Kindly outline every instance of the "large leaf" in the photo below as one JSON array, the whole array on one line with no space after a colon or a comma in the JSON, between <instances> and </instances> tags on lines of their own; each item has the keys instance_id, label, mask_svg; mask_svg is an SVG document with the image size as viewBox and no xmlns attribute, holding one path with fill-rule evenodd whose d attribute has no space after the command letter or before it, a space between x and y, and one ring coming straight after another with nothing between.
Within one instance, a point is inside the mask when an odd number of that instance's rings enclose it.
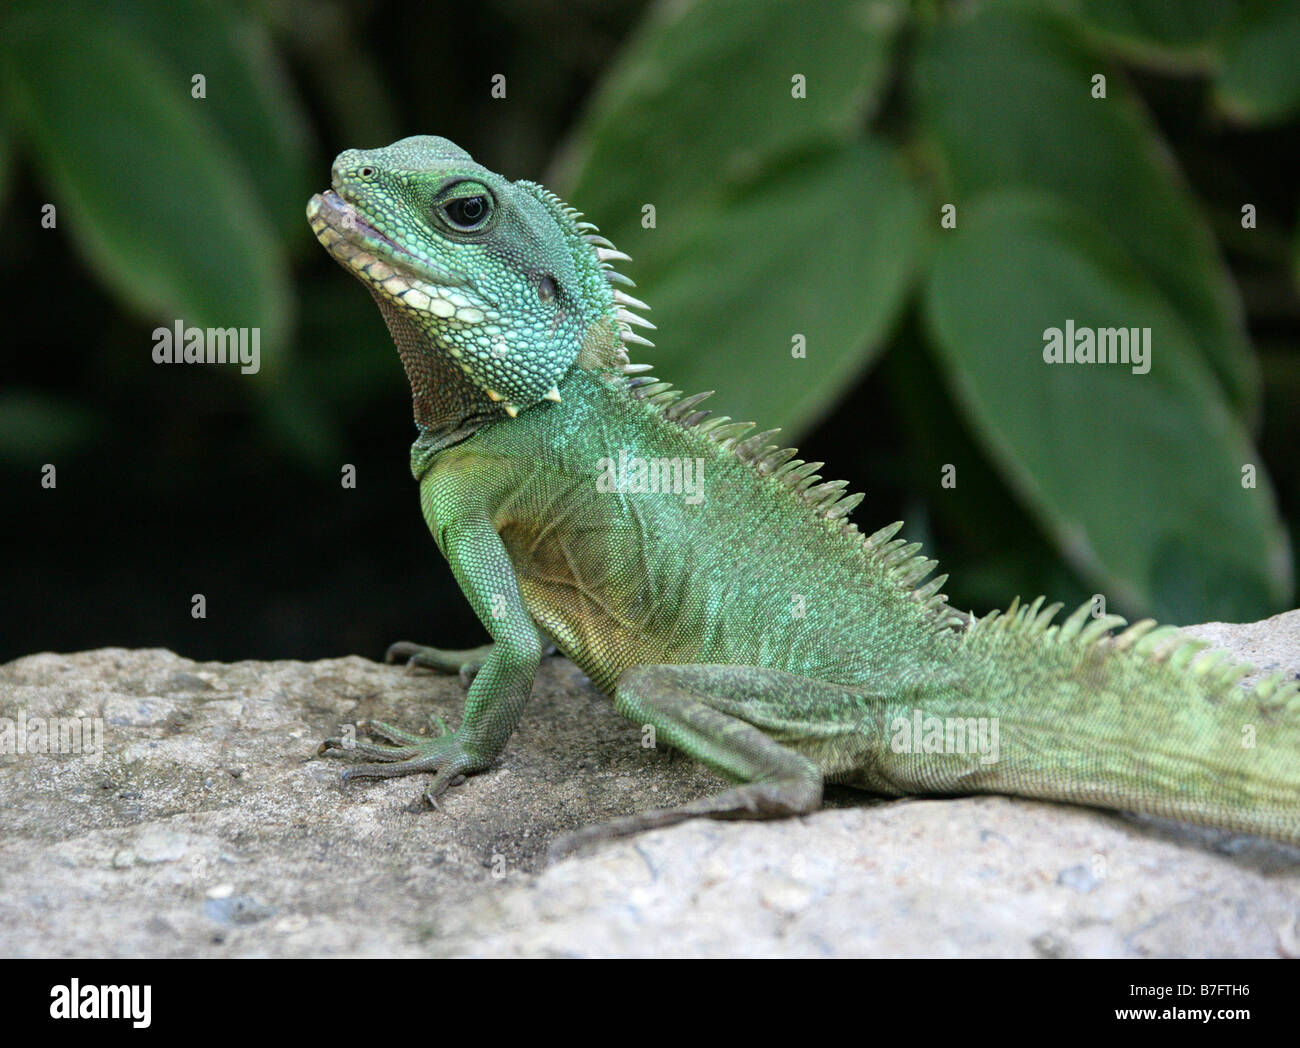
<instances>
[{"instance_id":1,"label":"large leaf","mask_svg":"<svg viewBox=\"0 0 1300 1048\"><path fill-rule=\"evenodd\" d=\"M1300 4L1292 0L1277 0L1271 3L1260 4L1253 17L1245 19L1226 47L1223 62L1215 80L1216 99L1221 108L1236 119L1257 123L1280 121L1300 111Z\"/></svg>"},{"instance_id":2,"label":"large leaf","mask_svg":"<svg viewBox=\"0 0 1300 1048\"><path fill-rule=\"evenodd\" d=\"M580 206L624 250L639 258L661 247L658 232L640 230L641 206L650 201L658 210L659 230L693 221L693 213L733 185L754 179L776 158L813 143L842 142L851 137L879 98L888 72L889 51L904 9L896 4L855 0L825 0L796 4L783 0L701 0L695 3L657 3L609 72L546 182ZM792 97L792 77L806 77L806 98Z\"/></svg>"},{"instance_id":3,"label":"large leaf","mask_svg":"<svg viewBox=\"0 0 1300 1048\"><path fill-rule=\"evenodd\" d=\"M1125 57L1168 69L1193 69L1206 67L1215 59L1224 31L1248 4L1250 0L1055 0L1056 4L1075 13L1079 20Z\"/></svg>"},{"instance_id":4,"label":"large leaf","mask_svg":"<svg viewBox=\"0 0 1300 1048\"><path fill-rule=\"evenodd\" d=\"M926 316L958 401L1010 481L1077 570L1100 586L1117 605L1177 621L1248 620L1282 606L1291 592L1290 559L1272 490L1257 453L1204 364L1184 321L1108 232L1048 195L1011 190L969 206L962 221L936 251L927 289ZM1151 328L1150 373L1137 374L1127 365L1046 363L1043 353L1047 328L1065 329L1068 320L1079 327ZM1258 487L1243 488L1242 468L1257 466Z\"/></svg>"},{"instance_id":5,"label":"large leaf","mask_svg":"<svg viewBox=\"0 0 1300 1048\"><path fill-rule=\"evenodd\" d=\"M782 425L788 440L829 410L875 351L901 302L922 239L917 199L885 147L856 145L862 123L879 102L888 76L891 47L905 10L900 4L838 0L793 4L780 0L704 0L695 4L657 3L612 68L548 180L636 260L622 267L652 306L658 349L639 355L682 389L719 389L718 410L768 426ZM794 335L807 338L807 359L791 358ZM791 94L795 76L806 77L806 98ZM656 208L653 228L641 224L646 203Z\"/></svg>"},{"instance_id":6,"label":"large leaf","mask_svg":"<svg viewBox=\"0 0 1300 1048\"><path fill-rule=\"evenodd\" d=\"M12 143L4 112L0 108L0 209L7 209L9 193L12 187Z\"/></svg>"},{"instance_id":7,"label":"large leaf","mask_svg":"<svg viewBox=\"0 0 1300 1048\"><path fill-rule=\"evenodd\" d=\"M1182 317L1198 351L1227 390L1231 402L1252 424L1258 408L1258 377L1254 357L1245 334L1242 307L1206 221L1173 164L1157 132L1122 78L1082 47L1066 23L1045 13L1016 8L989 8L969 20L941 22L924 35L914 72L923 131L941 160L957 210L987 189L1020 186L1049 190L1082 209L1119 238ZM1107 75L1107 98L1091 98L1091 78L1099 72Z\"/></svg>"},{"instance_id":8,"label":"large leaf","mask_svg":"<svg viewBox=\"0 0 1300 1048\"><path fill-rule=\"evenodd\" d=\"M288 324L289 302L286 261L259 194L205 114L205 102L190 98L189 81L164 71L152 46L122 24L87 7L48 5L30 17L13 18L0 41L6 92L18 130L27 142L60 210L59 233L69 235L89 258L96 274L138 310L166 325L179 318L192 326L260 326L264 370L275 362Z\"/></svg>"},{"instance_id":9,"label":"large leaf","mask_svg":"<svg viewBox=\"0 0 1300 1048\"><path fill-rule=\"evenodd\" d=\"M892 153L880 144L854 145L810 155L726 200L688 227L660 231L673 247L650 265L623 267L638 278L658 326L657 347L637 357L654 363L661 375L689 393L711 388L720 392L711 405L733 417L784 428L790 440L833 407L863 365L877 353L905 298L925 236L922 206ZM792 341L797 334L806 339L806 357L792 356Z\"/></svg>"},{"instance_id":10,"label":"large leaf","mask_svg":"<svg viewBox=\"0 0 1300 1048\"><path fill-rule=\"evenodd\" d=\"M89 443L102 438L105 428L102 418L97 412L45 394L36 390L11 388L0 391L0 462L12 463L25 468L50 462L60 462L63 456L84 450Z\"/></svg>"},{"instance_id":11,"label":"large leaf","mask_svg":"<svg viewBox=\"0 0 1300 1048\"><path fill-rule=\"evenodd\" d=\"M203 115L233 151L279 233L306 247L309 238L300 235L303 228L304 185L311 183L306 115L264 25L237 5L188 0L165 0L158 2L103 5L106 15L139 39L173 83L188 85L192 75L201 74L206 78L206 99L195 103L195 112Z\"/></svg>"}]
</instances>

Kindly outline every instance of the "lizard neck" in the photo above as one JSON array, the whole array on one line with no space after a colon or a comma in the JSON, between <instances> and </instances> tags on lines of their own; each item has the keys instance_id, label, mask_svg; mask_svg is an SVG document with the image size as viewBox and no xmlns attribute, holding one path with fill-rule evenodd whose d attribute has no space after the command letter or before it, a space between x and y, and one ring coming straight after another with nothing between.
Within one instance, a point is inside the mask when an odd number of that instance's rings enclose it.
<instances>
[{"instance_id":1,"label":"lizard neck","mask_svg":"<svg viewBox=\"0 0 1300 1048\"><path fill-rule=\"evenodd\" d=\"M396 309L384 309L384 302L377 295L411 385L415 420L420 433L411 448L411 470L417 481L422 480L442 451L463 443L483 430L495 433L499 427L530 427L536 425L539 412L583 413L602 389L616 393L623 411L651 413L652 409L631 395L623 369L629 361L616 318L600 316L588 329L579 355L559 385L560 403L544 400L523 411L515 418L509 417L435 347L430 345L428 336Z\"/></svg>"},{"instance_id":2,"label":"lizard neck","mask_svg":"<svg viewBox=\"0 0 1300 1048\"><path fill-rule=\"evenodd\" d=\"M499 404L491 400L441 348L430 343L430 336L411 321L408 314L394 307L379 294L374 294L399 353L411 389L414 420L420 432L417 444L425 457L461 442L483 427L510 421ZM581 371L611 377L621 372L628 359L617 322L612 315L601 315L589 326L578 357L568 375ZM571 385L567 378L558 385L561 397Z\"/></svg>"},{"instance_id":3,"label":"lizard neck","mask_svg":"<svg viewBox=\"0 0 1300 1048\"><path fill-rule=\"evenodd\" d=\"M401 359L412 393L413 416L422 441L434 449L440 449L462 441L501 414L499 407L456 365L448 354L430 343L430 336L411 321L408 313L393 306L382 294L372 293L384 317Z\"/></svg>"}]
</instances>

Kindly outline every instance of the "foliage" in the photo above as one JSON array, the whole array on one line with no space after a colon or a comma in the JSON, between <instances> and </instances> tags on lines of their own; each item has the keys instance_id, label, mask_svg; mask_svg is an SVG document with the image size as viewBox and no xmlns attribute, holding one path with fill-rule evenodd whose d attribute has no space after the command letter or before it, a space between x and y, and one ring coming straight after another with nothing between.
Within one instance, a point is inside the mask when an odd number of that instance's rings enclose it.
<instances>
[{"instance_id":1,"label":"foliage","mask_svg":"<svg viewBox=\"0 0 1300 1048\"><path fill-rule=\"evenodd\" d=\"M563 71L524 65L533 84L571 84L588 63L599 77L545 178L637 261L627 269L654 310L660 348L644 356L683 389L718 389L721 409L800 438L839 405L888 350L914 378L904 413L951 437L950 412L977 446L939 450L937 461L959 463L957 491L941 489L937 472L913 481L939 519L984 511L974 504L999 497L976 479L990 464L1086 592L1104 590L1124 609L1184 620L1251 618L1283 607L1293 593L1289 546L1271 481L1255 445L1263 408L1258 354L1224 248L1253 252L1294 301L1300 240L1266 212L1253 233L1241 229L1239 200L1208 199L1147 104L1172 85L1196 85L1181 109L1187 120L1261 129L1294 126L1300 107L1300 2L1067 0L986 4L868 0L707 0L651 5L623 46L592 57L571 14ZM266 367L250 380L225 379L279 458L307 470L331 469L349 427L401 382L379 344L382 330L368 300L346 287L312 247L301 210L333 151L411 133L443 133L520 178L540 175L506 154L523 127L562 127L560 88L509 104L480 147L431 94L420 106L394 107L386 78L437 77L403 41L382 69L373 47L341 57L364 7L76 1L11 4L0 37L0 197L15 192L14 168L28 169L97 283L136 324L259 325ZM69 396L11 383L0 394L0 459L41 462L52 447L84 450L129 422ZM1069 319L1077 326L1152 328L1151 370L1043 364L1043 332ZM516 4L499 3L493 29L500 55L546 47ZM1028 552L1011 576L1032 586L1051 576ZM190 98L189 77L202 70L211 98ZM1006 585L965 593L1006 603ZM944 205L955 207L956 228L940 226ZM1242 487L1244 466L1256 467L1257 487ZM857 515L875 526L871 497Z\"/></svg>"}]
</instances>

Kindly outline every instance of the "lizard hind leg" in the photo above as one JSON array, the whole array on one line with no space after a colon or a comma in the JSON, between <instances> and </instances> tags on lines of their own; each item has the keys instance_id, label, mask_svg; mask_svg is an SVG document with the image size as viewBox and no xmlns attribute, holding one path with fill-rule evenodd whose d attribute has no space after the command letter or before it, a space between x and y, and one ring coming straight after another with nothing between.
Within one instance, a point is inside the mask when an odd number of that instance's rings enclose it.
<instances>
[{"instance_id":1,"label":"lizard hind leg","mask_svg":"<svg viewBox=\"0 0 1300 1048\"><path fill-rule=\"evenodd\" d=\"M384 661L389 664L402 663L410 670L420 668L448 674L457 674L464 685L469 686L491 654L495 645L491 643L469 649L446 649L404 641L396 641L386 649ZM544 657L555 653L556 649L553 641L544 642L542 653Z\"/></svg>"},{"instance_id":2,"label":"lizard hind leg","mask_svg":"<svg viewBox=\"0 0 1300 1048\"><path fill-rule=\"evenodd\" d=\"M423 668L443 673L458 674L466 687L470 684L492 652L493 644L487 644L476 648L455 650L417 644L409 641L399 641L390 645L385 653L385 663L403 663L410 669Z\"/></svg>"},{"instance_id":3,"label":"lizard hind leg","mask_svg":"<svg viewBox=\"0 0 1300 1048\"><path fill-rule=\"evenodd\" d=\"M726 665L641 665L624 671L616 686L614 700L620 713L639 724L653 726L658 740L681 750L741 785L676 807L650 810L588 827L557 840L549 851L553 861L590 842L629 835L699 817L722 819L782 817L810 813L822 804L823 773L817 762L776 740L769 732L780 718L778 713L795 695L840 687L765 667Z\"/></svg>"}]
</instances>

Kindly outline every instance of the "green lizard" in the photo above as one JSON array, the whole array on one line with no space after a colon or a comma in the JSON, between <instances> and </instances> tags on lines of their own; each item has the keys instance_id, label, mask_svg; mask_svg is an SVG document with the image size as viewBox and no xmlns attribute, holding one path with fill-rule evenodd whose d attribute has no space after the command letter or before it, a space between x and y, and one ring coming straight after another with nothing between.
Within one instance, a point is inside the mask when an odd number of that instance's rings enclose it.
<instances>
[{"instance_id":1,"label":"green lizard","mask_svg":"<svg viewBox=\"0 0 1300 1048\"><path fill-rule=\"evenodd\" d=\"M345 151L334 161L331 190L313 197L306 214L321 245L369 289L385 317L411 384L418 436L410 454L427 525L494 644L465 653L399 643L389 655L472 678L460 729L431 738L375 722L367 728L386 743L325 741L320 752L366 756L344 778L433 773L427 799L494 763L520 719L549 637L632 720L738 784L682 806L628 816L595 829L605 837L697 817L768 817L811 812L820 805L824 782L845 783L886 795L999 793L1137 811L1300 843L1300 687L1275 673L1248 692L1237 683L1250 670L1149 619L1133 624L1082 607L1060 625L1042 598L973 620L952 609L940 591L946 576L921 584L936 566L895 535L900 523L863 536L847 517L860 500L763 434L699 407L706 394L687 396L628 360L627 346L648 344L632 328L649 326L612 263L629 260L547 189L490 172L445 138L413 136L382 149ZM991 726L995 746L974 745L969 732Z\"/></svg>"}]
</instances>

